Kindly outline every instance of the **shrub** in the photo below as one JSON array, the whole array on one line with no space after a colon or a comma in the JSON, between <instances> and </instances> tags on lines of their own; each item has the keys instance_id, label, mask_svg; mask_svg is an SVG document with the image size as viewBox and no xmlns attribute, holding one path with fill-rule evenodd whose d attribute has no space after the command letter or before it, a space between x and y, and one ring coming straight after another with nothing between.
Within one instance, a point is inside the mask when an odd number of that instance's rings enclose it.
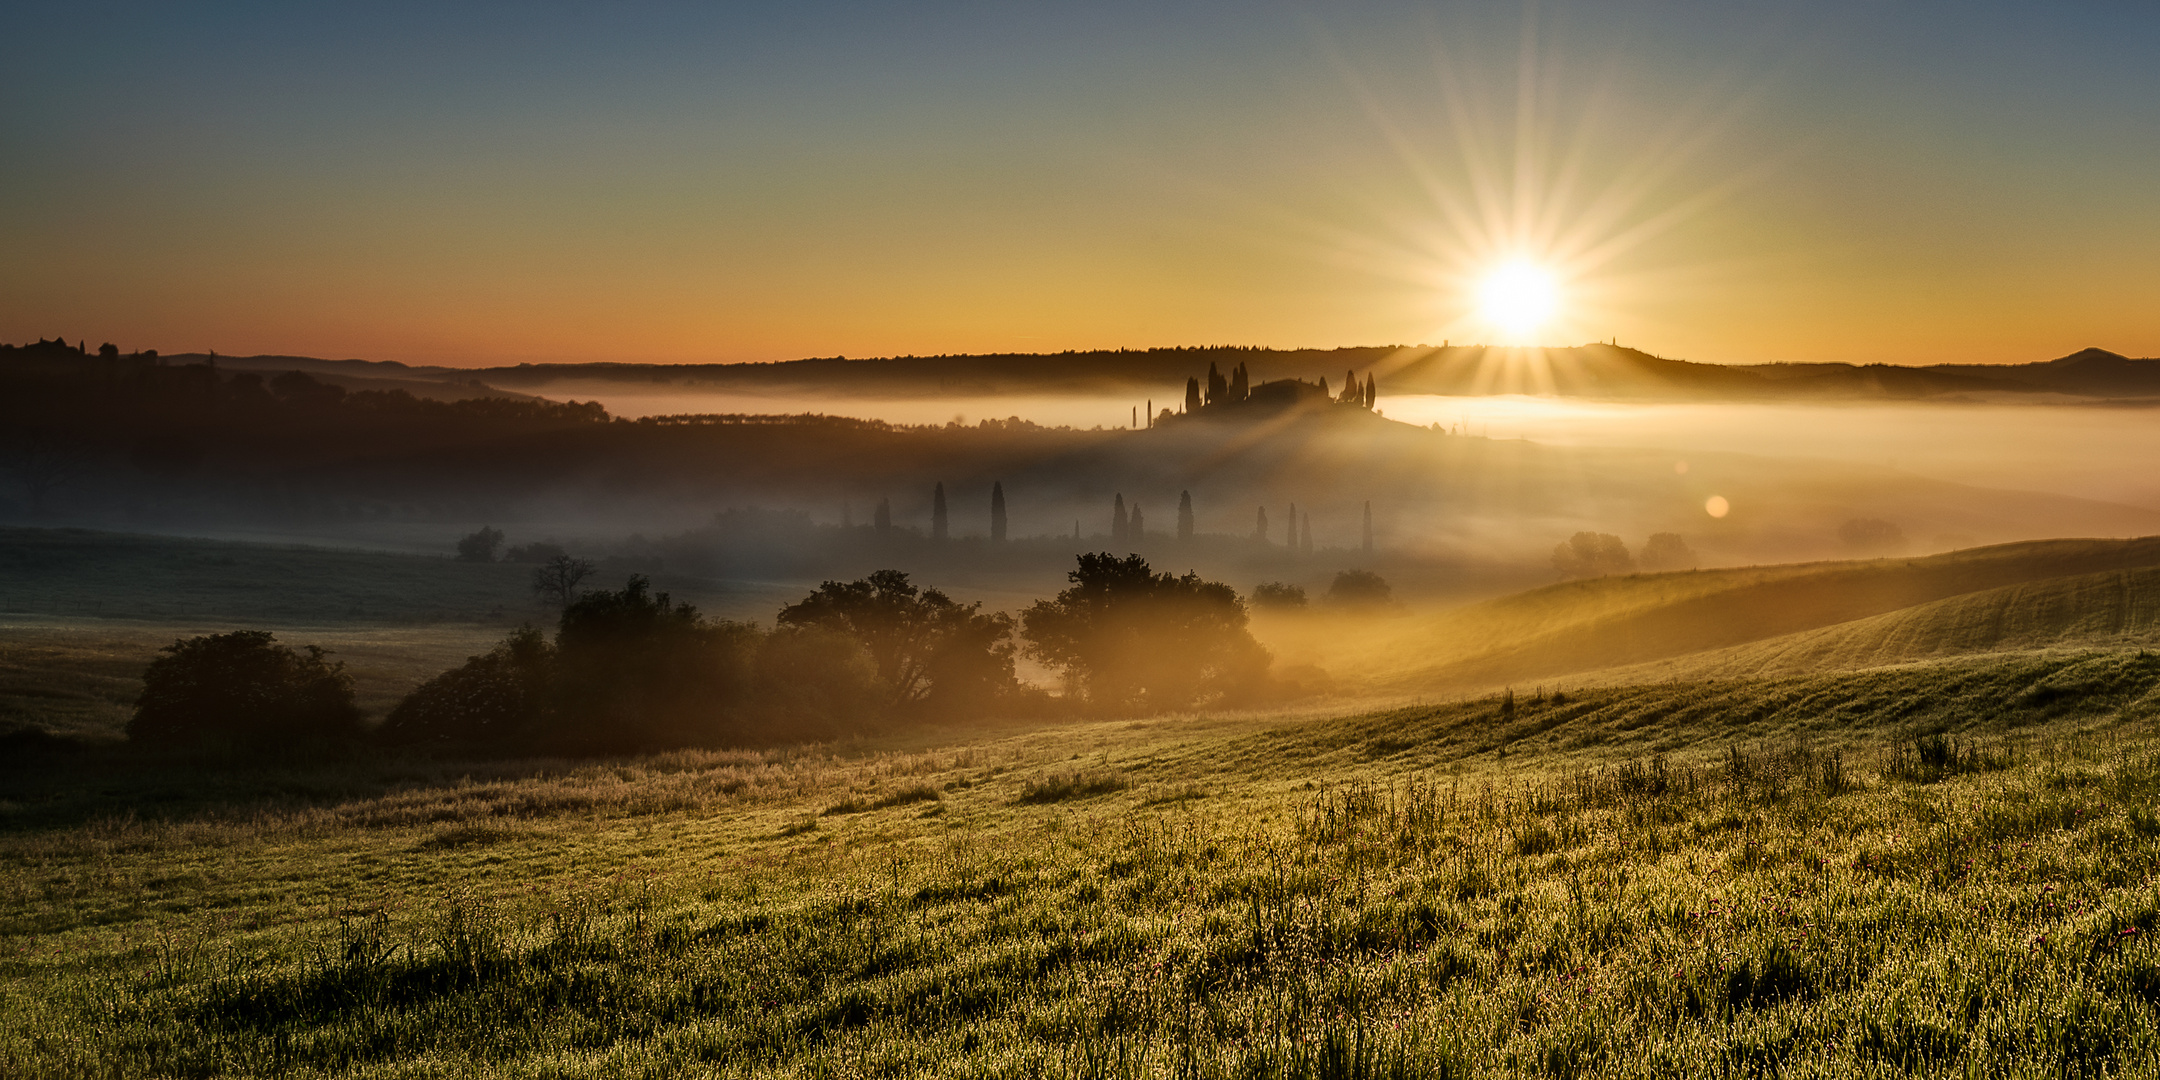
<instances>
[{"instance_id":1,"label":"shrub","mask_svg":"<svg viewBox=\"0 0 2160 1080\"><path fill-rule=\"evenodd\" d=\"M486 654L472 657L462 666L445 672L414 690L394 708L378 734L389 744L507 748L521 745L533 736L542 718L555 653L539 630L524 626Z\"/></svg>"},{"instance_id":2,"label":"shrub","mask_svg":"<svg viewBox=\"0 0 2160 1080\"><path fill-rule=\"evenodd\" d=\"M1565 578L1584 578L1626 573L1635 567L1622 539L1614 535L1583 531L1575 534L1568 540L1556 546L1551 557L1553 568Z\"/></svg>"},{"instance_id":3,"label":"shrub","mask_svg":"<svg viewBox=\"0 0 2160 1080\"><path fill-rule=\"evenodd\" d=\"M646 577L634 574L623 591L588 593L564 610L556 640L556 675L542 741L548 749L564 752L613 753L697 745L723 745L743 741L741 711L760 634L747 624L707 620L688 603L671 603L667 593L652 594Z\"/></svg>"},{"instance_id":4,"label":"shrub","mask_svg":"<svg viewBox=\"0 0 2160 1080\"><path fill-rule=\"evenodd\" d=\"M1369 570L1346 570L1338 573L1331 584L1326 599L1331 607L1368 609L1388 607L1392 604L1391 587L1381 576Z\"/></svg>"},{"instance_id":5,"label":"shrub","mask_svg":"<svg viewBox=\"0 0 2160 1080\"><path fill-rule=\"evenodd\" d=\"M1280 582L1265 582L1255 586L1250 597L1253 607L1275 610L1302 610L1308 606L1307 594L1302 586Z\"/></svg>"},{"instance_id":6,"label":"shrub","mask_svg":"<svg viewBox=\"0 0 2160 1080\"><path fill-rule=\"evenodd\" d=\"M485 526L483 528L460 539L456 545L458 561L475 562L494 562L497 552L505 538L505 534L499 530Z\"/></svg>"},{"instance_id":7,"label":"shrub","mask_svg":"<svg viewBox=\"0 0 2160 1080\"><path fill-rule=\"evenodd\" d=\"M156 743L219 743L262 751L348 740L360 734L361 715L354 703L352 681L340 663L326 662L326 651L309 644L303 654L276 643L273 634L261 631L237 631L177 641L143 673L144 686L127 729L130 739Z\"/></svg>"},{"instance_id":8,"label":"shrub","mask_svg":"<svg viewBox=\"0 0 2160 1080\"><path fill-rule=\"evenodd\" d=\"M1682 537L1677 534L1668 532L1650 535L1641 552L1639 561L1642 568L1647 571L1660 571L1692 569L1699 565L1699 559Z\"/></svg>"}]
</instances>

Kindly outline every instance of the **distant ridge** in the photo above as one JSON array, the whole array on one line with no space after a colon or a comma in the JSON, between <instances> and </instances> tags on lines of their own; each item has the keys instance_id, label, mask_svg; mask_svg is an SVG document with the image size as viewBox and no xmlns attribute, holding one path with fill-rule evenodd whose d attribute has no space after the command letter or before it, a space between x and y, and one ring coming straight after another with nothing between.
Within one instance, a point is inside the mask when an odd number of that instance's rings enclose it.
<instances>
[{"instance_id":1,"label":"distant ridge","mask_svg":"<svg viewBox=\"0 0 2160 1080\"><path fill-rule=\"evenodd\" d=\"M545 393L552 383L601 381L659 384L690 390L806 390L880 396L976 396L1015 393L1078 393L1181 387L1188 377L1244 363L1255 381L1340 376L1346 369L1377 376L1382 394L1413 393L1472 396L1515 394L1618 400L1709 401L2035 399L2043 395L2160 401L2160 359L2135 359L2094 347L2048 361L2008 365L1944 364L1925 366L1831 363L1724 365L1671 359L1628 347L1600 343L1564 348L1461 346L1362 346L1327 349L1276 349L1224 346L860 358L836 357L732 364L558 363L471 368L407 365L393 361L331 360L292 356L216 357L221 365L259 370L299 370L339 379L427 380ZM205 354L167 355L171 363L202 362Z\"/></svg>"}]
</instances>

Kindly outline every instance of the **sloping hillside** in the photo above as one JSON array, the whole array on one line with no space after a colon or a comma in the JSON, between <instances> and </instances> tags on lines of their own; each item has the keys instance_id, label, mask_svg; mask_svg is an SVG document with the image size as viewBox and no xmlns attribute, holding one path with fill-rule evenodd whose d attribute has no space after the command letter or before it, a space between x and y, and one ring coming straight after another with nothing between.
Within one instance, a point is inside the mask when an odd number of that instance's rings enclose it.
<instances>
[{"instance_id":1,"label":"sloping hillside","mask_svg":"<svg viewBox=\"0 0 2160 1080\"><path fill-rule=\"evenodd\" d=\"M1975 654L2056 649L2145 648L2160 644L2160 568L2149 567L2032 581L1936 601L1872 617L1612 673L1622 679L1693 677L1767 677L1856 670Z\"/></svg>"},{"instance_id":2,"label":"sloping hillside","mask_svg":"<svg viewBox=\"0 0 2160 1080\"><path fill-rule=\"evenodd\" d=\"M1805 671L1883 663L1921 656L2069 643L2133 640L2152 631L2159 589L2160 538L2040 541L1973 549L1930 557L1640 575L1565 583L1504 598L1412 624L1333 625L1320 633L1340 644L1322 666L1376 689L1406 692L1477 688L1694 657L1687 669L1753 664L1767 671ZM1778 640L1744 661L1733 649Z\"/></svg>"}]
</instances>

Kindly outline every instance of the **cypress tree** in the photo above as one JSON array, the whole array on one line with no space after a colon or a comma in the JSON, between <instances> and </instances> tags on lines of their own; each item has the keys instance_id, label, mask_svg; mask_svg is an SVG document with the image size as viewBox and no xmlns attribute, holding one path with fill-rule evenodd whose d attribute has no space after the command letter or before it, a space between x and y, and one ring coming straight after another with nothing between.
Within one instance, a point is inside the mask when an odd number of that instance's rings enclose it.
<instances>
[{"instance_id":1,"label":"cypress tree","mask_svg":"<svg viewBox=\"0 0 2160 1080\"><path fill-rule=\"evenodd\" d=\"M1232 402L1241 402L1247 399L1249 395L1249 378L1246 365L1241 362L1234 368L1231 378L1229 395Z\"/></svg>"},{"instance_id":2,"label":"cypress tree","mask_svg":"<svg viewBox=\"0 0 2160 1080\"><path fill-rule=\"evenodd\" d=\"M1370 556L1374 548L1374 534L1372 514L1370 501L1365 501L1363 511L1362 550L1365 555Z\"/></svg>"},{"instance_id":3,"label":"cypress tree","mask_svg":"<svg viewBox=\"0 0 2160 1080\"><path fill-rule=\"evenodd\" d=\"M1197 413L1203 406L1199 381L1197 377L1189 377L1185 395L1185 410L1187 414Z\"/></svg>"},{"instance_id":4,"label":"cypress tree","mask_svg":"<svg viewBox=\"0 0 2160 1080\"><path fill-rule=\"evenodd\" d=\"M1355 375L1353 370L1346 370L1346 379L1344 391L1340 400L1344 403L1357 403L1362 401L1362 385Z\"/></svg>"},{"instance_id":5,"label":"cypress tree","mask_svg":"<svg viewBox=\"0 0 2160 1080\"><path fill-rule=\"evenodd\" d=\"M1004 542L1007 537L1007 514L1005 498L1002 489L1001 482L994 482L991 497L991 538L993 542Z\"/></svg>"},{"instance_id":6,"label":"cypress tree","mask_svg":"<svg viewBox=\"0 0 2160 1080\"><path fill-rule=\"evenodd\" d=\"M1376 403L1377 395L1377 389L1376 378L1373 374L1369 373L1366 380L1364 391L1364 407L1369 410L1373 409Z\"/></svg>"},{"instance_id":7,"label":"cypress tree","mask_svg":"<svg viewBox=\"0 0 2160 1080\"><path fill-rule=\"evenodd\" d=\"M1129 543L1137 544L1143 541L1145 537L1144 518L1140 507L1136 500L1131 509L1127 531L1127 539Z\"/></svg>"},{"instance_id":8,"label":"cypress tree","mask_svg":"<svg viewBox=\"0 0 2160 1080\"><path fill-rule=\"evenodd\" d=\"M1181 541L1190 541L1194 534L1194 516L1191 497L1189 491L1182 491L1179 505L1177 523L1177 538Z\"/></svg>"},{"instance_id":9,"label":"cypress tree","mask_svg":"<svg viewBox=\"0 0 2160 1080\"><path fill-rule=\"evenodd\" d=\"M1210 405L1226 400L1228 387L1224 378L1220 373L1215 363L1211 362L1207 376L1205 402Z\"/></svg>"},{"instance_id":10,"label":"cypress tree","mask_svg":"<svg viewBox=\"0 0 2160 1080\"><path fill-rule=\"evenodd\" d=\"M1257 510L1256 528L1253 535L1255 540L1265 544L1268 540L1269 525L1264 505Z\"/></svg>"},{"instance_id":11,"label":"cypress tree","mask_svg":"<svg viewBox=\"0 0 2160 1080\"><path fill-rule=\"evenodd\" d=\"M891 510L888 498L881 498L874 511L873 526L876 532L881 535L889 533L892 529Z\"/></svg>"},{"instance_id":12,"label":"cypress tree","mask_svg":"<svg viewBox=\"0 0 2160 1080\"><path fill-rule=\"evenodd\" d=\"M948 539L948 511L942 482L938 482L934 489L932 513L932 533L933 539L942 541Z\"/></svg>"},{"instance_id":13,"label":"cypress tree","mask_svg":"<svg viewBox=\"0 0 2160 1080\"><path fill-rule=\"evenodd\" d=\"M1302 537L1300 543L1300 553L1304 556L1310 556L1313 552L1313 540L1310 525L1310 517L1309 512L1303 517Z\"/></svg>"},{"instance_id":14,"label":"cypress tree","mask_svg":"<svg viewBox=\"0 0 2160 1080\"><path fill-rule=\"evenodd\" d=\"M1127 541L1128 518L1122 494L1116 494L1114 502L1113 515L1111 527L1111 539L1114 544L1121 544Z\"/></svg>"}]
</instances>

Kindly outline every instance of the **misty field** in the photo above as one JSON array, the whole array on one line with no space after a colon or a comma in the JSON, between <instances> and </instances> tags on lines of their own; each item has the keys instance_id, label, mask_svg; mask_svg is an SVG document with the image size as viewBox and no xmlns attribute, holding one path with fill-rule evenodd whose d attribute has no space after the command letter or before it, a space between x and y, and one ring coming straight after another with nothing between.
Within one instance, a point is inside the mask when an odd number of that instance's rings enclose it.
<instances>
[{"instance_id":1,"label":"misty field","mask_svg":"<svg viewBox=\"0 0 2160 1080\"><path fill-rule=\"evenodd\" d=\"M327 767L243 770L94 749L7 770L0 1053L10 1075L674 1076L679 1075L1275 1076L1586 1075L2115 1075L2160 1067L2160 818L2159 657L2134 649L2028 653L1810 678L1661 684L1463 701L1355 715L1196 716L920 733L905 740L767 752L693 752L602 762L455 763L382 758Z\"/></svg>"}]
</instances>

